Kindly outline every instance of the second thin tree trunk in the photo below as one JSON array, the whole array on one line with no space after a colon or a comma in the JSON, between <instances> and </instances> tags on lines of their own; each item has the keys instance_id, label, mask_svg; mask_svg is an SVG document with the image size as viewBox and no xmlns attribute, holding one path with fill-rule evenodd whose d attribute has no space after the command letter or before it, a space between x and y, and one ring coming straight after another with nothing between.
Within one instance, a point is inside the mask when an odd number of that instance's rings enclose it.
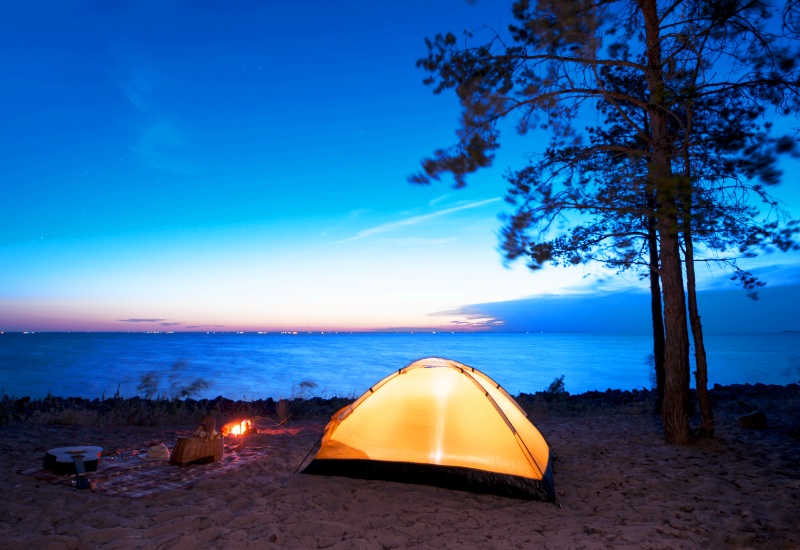
<instances>
[{"instance_id":1,"label":"second thin tree trunk","mask_svg":"<svg viewBox=\"0 0 800 550\"><path fill-rule=\"evenodd\" d=\"M693 256L693 249L690 230L686 228L685 233L685 254L687 277L687 292L689 317L695 349L695 355L696 369L695 374L697 397L701 415L701 423L700 434L707 437L714 437L714 426L713 411L708 392L708 368L701 321L698 309Z\"/></svg>"}]
</instances>

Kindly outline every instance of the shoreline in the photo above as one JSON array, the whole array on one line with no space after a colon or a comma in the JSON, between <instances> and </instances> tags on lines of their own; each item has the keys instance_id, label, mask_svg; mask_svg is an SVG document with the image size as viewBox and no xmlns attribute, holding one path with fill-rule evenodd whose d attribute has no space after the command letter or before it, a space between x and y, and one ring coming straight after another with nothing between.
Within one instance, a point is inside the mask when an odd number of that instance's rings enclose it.
<instances>
[{"instance_id":1,"label":"shoreline","mask_svg":"<svg viewBox=\"0 0 800 550\"><path fill-rule=\"evenodd\" d=\"M566 397L527 393L517 397L558 457L554 465L555 488L561 506L411 484L296 474L298 467L307 461L326 425L321 410L336 403L325 402L279 424L277 418L263 418L256 433L244 437L244 448L265 453L242 468L147 498L130 498L79 490L17 472L39 466L46 449L63 445L94 443L104 448L109 457L144 449L154 441L172 445L176 437L190 433L195 420L153 425L84 423L76 416L72 424L21 422L0 426L0 480L4 487L4 513L0 518L5 547L12 549L37 547L60 548L317 548L548 548L797 548L800 544L795 518L800 501L800 386L746 385L713 388L717 437L678 447L664 444L660 424L643 395L613 390ZM742 428L738 416L759 409L767 415L766 429ZM242 413L230 409L217 420Z\"/></svg>"},{"instance_id":2,"label":"shoreline","mask_svg":"<svg viewBox=\"0 0 800 550\"><path fill-rule=\"evenodd\" d=\"M332 335L337 345L326 336L309 336L301 342L291 337L275 337L274 341L251 335L173 335L177 340L122 334L44 334L30 338L12 337L4 355L6 380L0 394L41 399L48 396L98 398L145 396L212 398L220 395L236 400L293 398L310 394L302 384L314 383L313 395L355 397L398 369L424 357L454 358L489 375L513 395L544 390L554 379L565 375L565 388L575 394L594 390L650 388L656 383L652 363L652 338L645 335L576 333L568 334L419 334L389 335L376 333L367 335ZM709 335L706 343L712 366L709 383L730 384L749 383L788 384L800 381L796 359L800 351L800 341L792 334L754 333L749 336ZM475 340L491 335L490 340Z\"/></svg>"},{"instance_id":3,"label":"shoreline","mask_svg":"<svg viewBox=\"0 0 800 550\"><path fill-rule=\"evenodd\" d=\"M327 421L333 413L354 401L356 397L326 397L310 396L282 399L232 400L220 395L212 399L119 397L93 398L49 396L44 398L14 398L4 395L0 399L0 426L19 424L36 425L78 425L82 424L152 426L189 422L206 414L219 415L225 423L236 417L264 417L283 422L289 419ZM599 410L612 413L649 414L655 410L655 391L647 389L589 391L573 395L555 385L547 390L530 393L523 392L513 397L529 415L586 413ZM800 400L800 383L782 385L757 383L749 384L713 385L708 392L713 406L745 414L786 401L796 409ZM692 405L696 405L696 390L691 389Z\"/></svg>"}]
</instances>

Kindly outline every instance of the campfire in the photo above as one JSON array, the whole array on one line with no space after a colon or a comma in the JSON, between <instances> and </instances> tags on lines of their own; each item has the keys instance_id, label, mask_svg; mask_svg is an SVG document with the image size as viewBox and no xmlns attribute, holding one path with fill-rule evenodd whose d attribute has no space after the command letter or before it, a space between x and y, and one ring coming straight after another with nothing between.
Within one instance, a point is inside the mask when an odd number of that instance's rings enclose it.
<instances>
[{"instance_id":1,"label":"campfire","mask_svg":"<svg viewBox=\"0 0 800 550\"><path fill-rule=\"evenodd\" d=\"M247 433L251 430L252 424L251 420L247 419L246 420L229 422L222 427L220 432L223 437L231 436L235 437L247 435Z\"/></svg>"}]
</instances>

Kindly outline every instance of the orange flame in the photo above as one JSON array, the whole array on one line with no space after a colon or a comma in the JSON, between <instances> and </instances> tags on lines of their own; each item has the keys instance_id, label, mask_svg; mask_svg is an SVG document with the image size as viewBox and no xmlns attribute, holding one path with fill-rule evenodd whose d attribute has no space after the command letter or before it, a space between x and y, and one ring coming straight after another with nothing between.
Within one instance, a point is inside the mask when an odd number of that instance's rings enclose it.
<instances>
[{"instance_id":1,"label":"orange flame","mask_svg":"<svg viewBox=\"0 0 800 550\"><path fill-rule=\"evenodd\" d=\"M242 421L236 421L225 424L222 428L220 433L223 437L231 435L236 436L245 435L251 428L251 420L244 420Z\"/></svg>"}]
</instances>

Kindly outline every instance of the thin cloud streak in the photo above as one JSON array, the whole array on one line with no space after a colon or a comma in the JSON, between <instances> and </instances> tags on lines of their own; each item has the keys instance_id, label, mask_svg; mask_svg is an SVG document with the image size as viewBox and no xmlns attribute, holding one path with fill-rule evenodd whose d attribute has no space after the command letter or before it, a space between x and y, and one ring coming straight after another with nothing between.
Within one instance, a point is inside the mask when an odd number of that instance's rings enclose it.
<instances>
[{"instance_id":1,"label":"thin cloud streak","mask_svg":"<svg viewBox=\"0 0 800 550\"><path fill-rule=\"evenodd\" d=\"M320 237L325 237L332 233L343 230L363 216L372 212L372 209L368 208L357 208L348 212L343 222L337 225L325 229L320 232Z\"/></svg>"},{"instance_id":2,"label":"thin cloud streak","mask_svg":"<svg viewBox=\"0 0 800 550\"><path fill-rule=\"evenodd\" d=\"M417 225L431 220L437 218L461 211L480 207L500 201L500 198L493 198L480 201L467 203L462 205L444 209L431 213L412 217L398 221L390 222L361 231L352 237L345 239L339 242L351 242L356 241L398 229Z\"/></svg>"},{"instance_id":3,"label":"thin cloud streak","mask_svg":"<svg viewBox=\"0 0 800 550\"><path fill-rule=\"evenodd\" d=\"M138 323L157 324L164 327L184 326L185 322L179 321L181 322L169 321L167 319L151 318L132 318L128 319L118 319L117 322L134 323ZM199 325L189 327L188 325L186 328L198 328Z\"/></svg>"},{"instance_id":4,"label":"thin cloud streak","mask_svg":"<svg viewBox=\"0 0 800 550\"><path fill-rule=\"evenodd\" d=\"M430 239L414 238L399 238L395 239L387 239L386 243L396 246L407 246L405 247L416 246L424 247L433 246L441 246L455 241L455 238Z\"/></svg>"},{"instance_id":5,"label":"thin cloud streak","mask_svg":"<svg viewBox=\"0 0 800 550\"><path fill-rule=\"evenodd\" d=\"M450 198L450 194L446 194L435 198L429 201L428 204L430 206L434 206Z\"/></svg>"}]
</instances>

